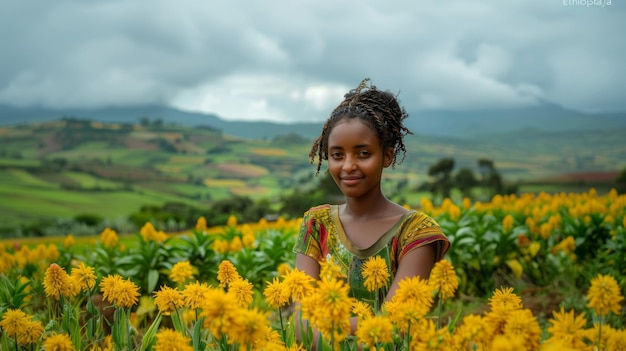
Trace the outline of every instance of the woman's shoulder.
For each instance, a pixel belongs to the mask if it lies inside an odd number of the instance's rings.
[[[305,212],[305,216],[312,217],[325,216],[330,213],[331,209],[331,205],[329,204],[323,204],[321,205],[317,205],[310,208]]]
[[[439,223],[435,219],[428,215],[418,210],[410,210],[405,217],[404,224],[406,229],[415,229],[436,228],[440,228]]]

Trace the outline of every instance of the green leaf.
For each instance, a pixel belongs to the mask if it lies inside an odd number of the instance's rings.
[[[155,289],[158,282],[159,277],[159,273],[156,269],[152,269],[149,271],[148,278],[148,294],[152,294],[152,293]]]
[[[154,337],[157,331],[159,326],[162,319],[162,314],[159,312],[154,320],[150,326],[146,331],[142,339],[140,350],[140,351],[144,351],[149,349],[152,346]]]

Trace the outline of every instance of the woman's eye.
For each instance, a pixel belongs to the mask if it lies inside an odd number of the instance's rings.
[[[337,152],[333,153],[331,153],[330,156],[334,159],[338,159],[342,157],[342,154]]]
[[[367,157],[371,154],[367,151],[362,151],[360,152],[359,152],[358,156],[361,157]]]

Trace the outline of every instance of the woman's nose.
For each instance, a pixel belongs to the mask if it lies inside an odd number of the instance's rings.
[[[346,156],[344,159],[343,166],[342,168],[346,171],[351,171],[355,169],[357,164],[356,159],[355,157],[350,156]]]

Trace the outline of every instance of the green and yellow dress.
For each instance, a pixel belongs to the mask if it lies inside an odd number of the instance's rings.
[[[442,259],[449,248],[450,243],[436,221],[424,213],[413,210],[407,212],[385,233],[370,248],[360,249],[356,247],[348,240],[339,218],[338,206],[326,204],[311,208],[304,214],[297,241],[293,249],[295,253],[302,253],[315,259],[320,263],[324,261],[332,262],[339,267],[341,275],[347,277],[351,296],[369,304],[373,306],[381,306],[387,293],[388,288],[393,280],[398,267],[398,263],[404,255],[414,249],[434,242],[437,243],[437,260]],[[385,260],[390,273],[387,288],[370,293],[364,286],[364,280],[361,274],[361,267],[367,259],[374,256],[379,256]],[[373,302],[378,299],[377,305]]]

